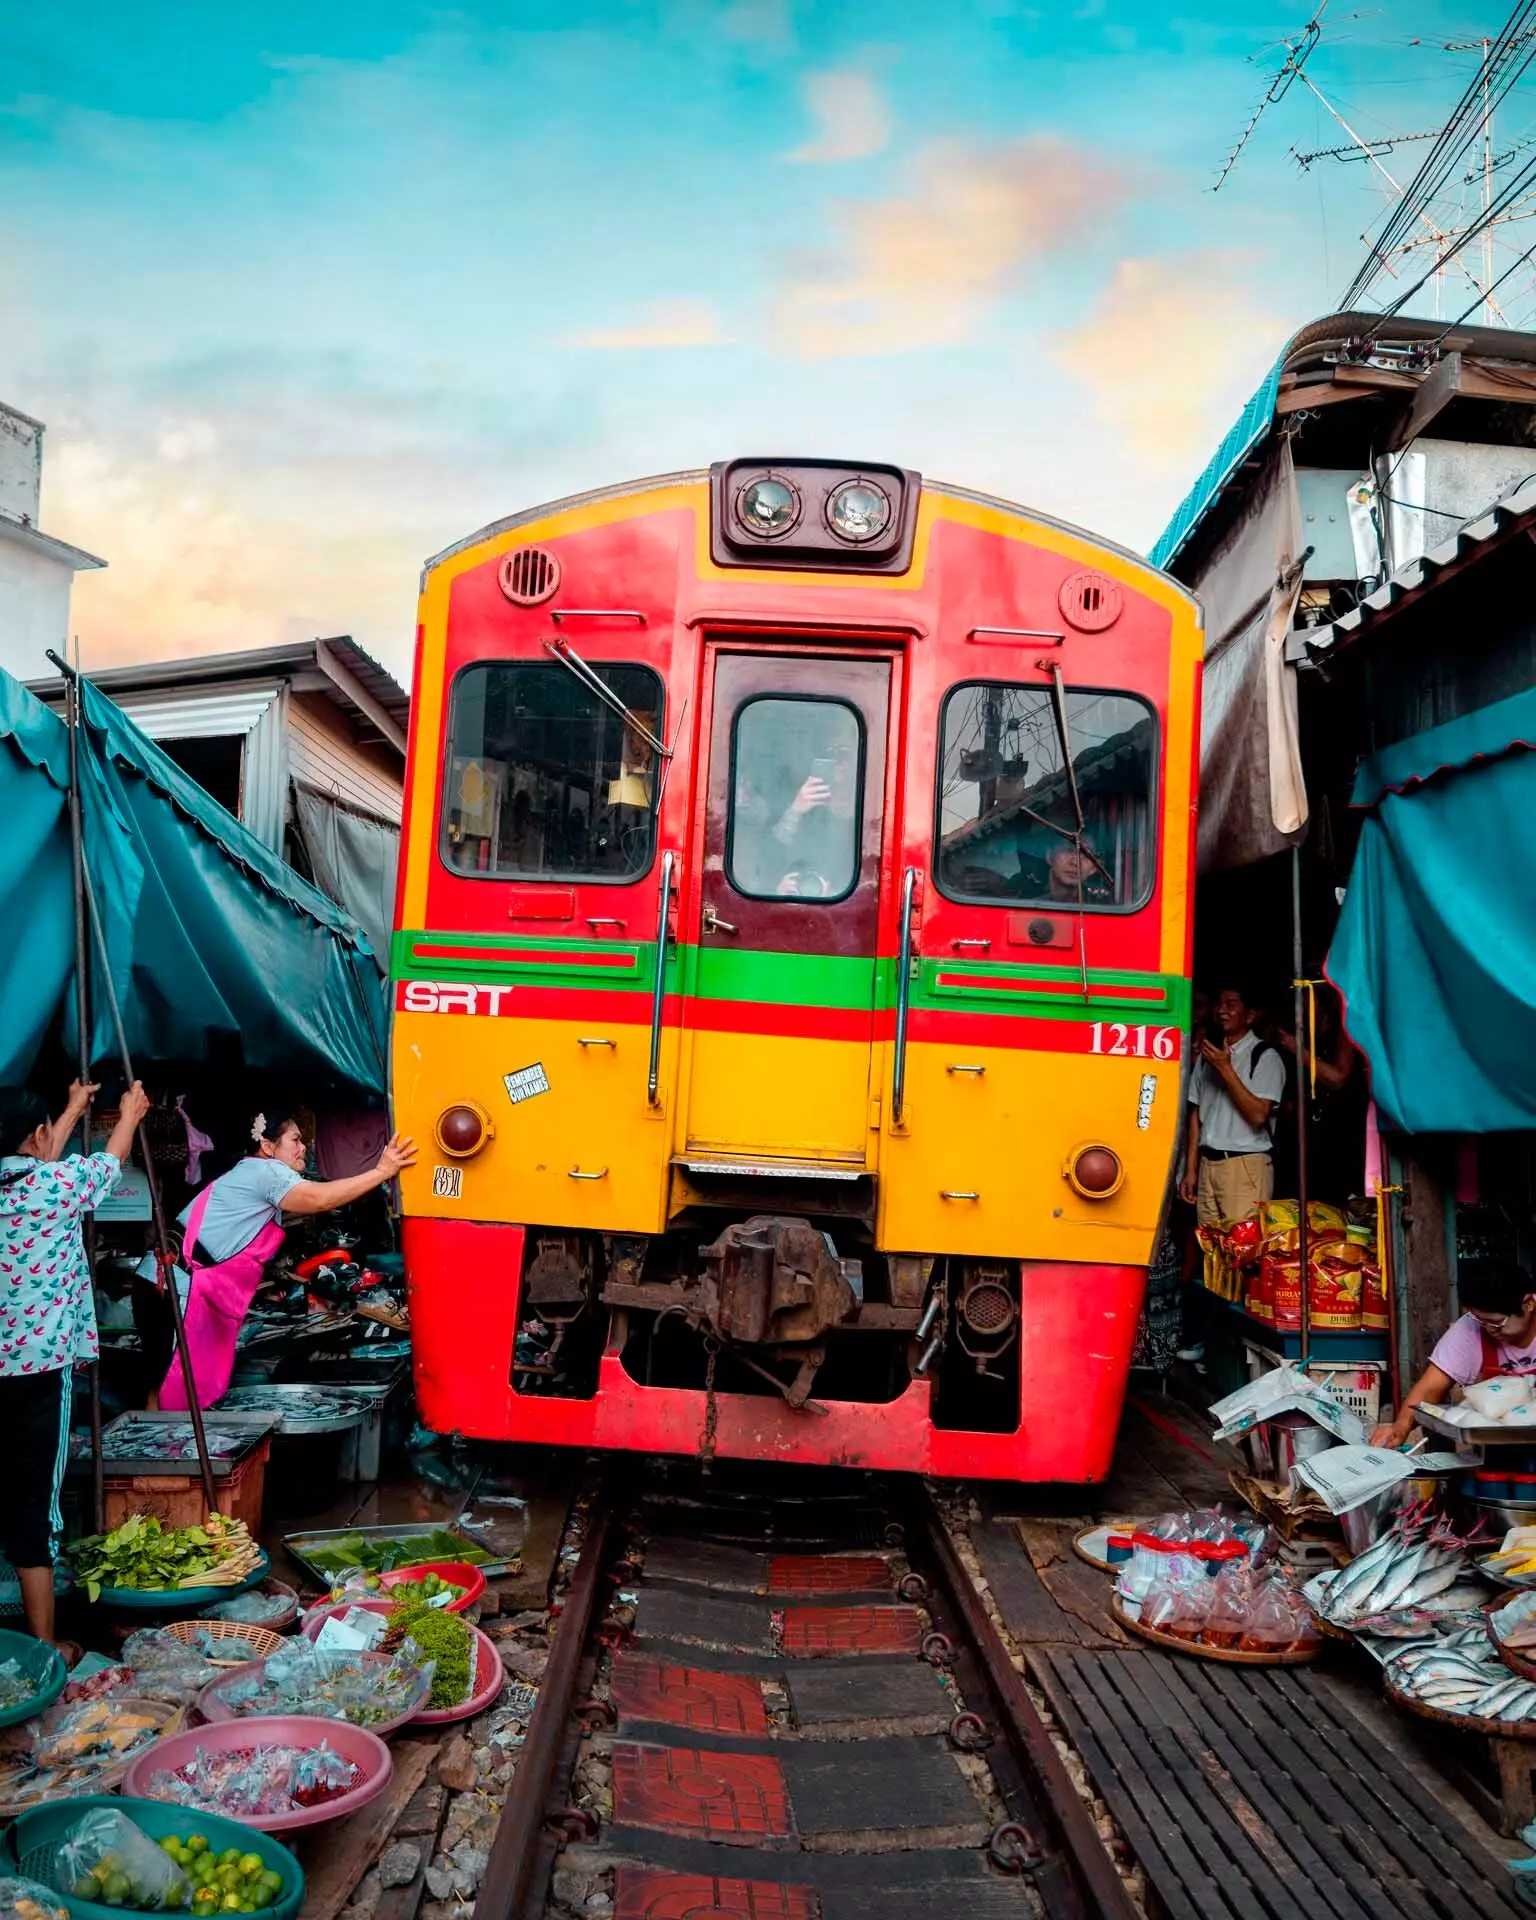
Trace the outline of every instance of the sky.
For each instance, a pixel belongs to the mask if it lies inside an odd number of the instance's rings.
[[[1144,551],[1290,333],[1338,303],[1389,189],[1365,162],[1297,164],[1291,153],[1346,143],[1324,103],[1299,84],[1267,110],[1222,190],[1211,187],[1306,13],[1274,1],[890,0],[879,10],[807,0],[587,0],[434,8],[398,1],[140,7],[0,3],[0,399],[46,422],[41,526],[110,563],[77,579],[73,613],[87,667],[348,633],[407,678],[421,561],[490,520],[581,489],[739,456],[819,455],[894,462],[1060,516]],[[1390,0],[1327,15],[1306,71],[1331,107],[1366,138],[1438,125],[1477,62],[1444,46],[1497,28],[1503,8]],[[1383,161],[1403,179],[1423,149],[1408,146]]]

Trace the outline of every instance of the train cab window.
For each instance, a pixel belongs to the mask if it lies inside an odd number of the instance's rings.
[[[822,697],[772,695],[747,699],[735,714],[732,738],[730,822],[727,839],[727,872],[733,889],[746,896],[764,898],[788,896],[832,902],[848,897],[858,877],[864,747],[862,717],[850,704]]]
[[[952,899],[981,904],[1028,904],[1094,910],[1131,910],[1146,903],[1154,876],[1156,719],[1145,701],[1126,693],[1069,688],[1065,696],[1066,730],[1084,825],[1080,850],[1073,787],[1062,752],[1062,731],[1054,694],[1044,686],[987,682],[960,685],[947,694],[941,720],[936,878],[940,890]]]
[[[626,720],[558,663],[490,663],[467,668],[454,682],[444,815],[444,859],[460,873],[500,877],[626,882],[647,871],[652,859],[657,782],[656,755]],[[653,734],[660,734],[663,692],[657,675],[640,665],[593,664],[620,704]]]

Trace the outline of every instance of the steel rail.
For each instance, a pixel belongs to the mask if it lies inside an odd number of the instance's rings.
[[[1006,1739],[1044,1795],[1036,1810],[1047,1824],[1051,1847],[1031,1874],[1051,1916],[1079,1914],[1098,1920],[1137,1920],[1137,1911],[998,1632],[959,1557],[931,1492],[924,1486],[914,1506],[928,1556],[992,1697]]]
[[[476,1920],[534,1920],[544,1907],[547,1877],[538,1871],[543,1854],[539,1842],[550,1811],[549,1800],[571,1718],[582,1660],[590,1644],[593,1617],[616,1520],[615,1491],[611,1484],[599,1487],[590,1509],[587,1534],[556,1630],[550,1657],[539,1684],[537,1701],[508,1791],[475,1906]]]

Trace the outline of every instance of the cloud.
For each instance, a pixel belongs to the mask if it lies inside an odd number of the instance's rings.
[[[807,105],[819,125],[817,135],[807,144],[788,154],[789,161],[802,163],[834,163],[868,158],[886,149],[892,131],[889,109],[880,87],[871,74],[855,69],[836,69],[807,75],[803,85]]]
[[[1088,151],[1052,137],[1034,136],[993,147],[938,142],[923,149],[912,163],[906,191],[884,200],[844,203],[833,212],[840,236],[836,249],[800,257],[779,297],[777,331],[793,351],[808,357],[897,353],[958,344],[972,338],[992,307],[1019,282],[1025,268],[1073,240],[1127,189],[1121,177]]]
[[[1254,263],[1246,253],[1208,251],[1120,261],[1089,318],[1056,342],[1056,356],[1088,390],[1098,417],[1114,427],[1145,466],[1184,469],[1204,452],[1261,378],[1291,322],[1267,309],[1246,284]]]
[[[727,336],[722,332],[715,307],[706,302],[680,301],[658,301],[647,304],[644,318],[632,326],[594,330],[570,337],[566,344],[582,348],[607,351],[709,348],[729,344]]]

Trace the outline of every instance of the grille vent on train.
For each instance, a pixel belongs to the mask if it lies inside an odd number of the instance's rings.
[[[516,605],[534,606],[550,598],[557,590],[561,577],[560,563],[553,555],[540,547],[531,546],[513,550],[502,558],[499,573],[500,585],[505,596]]]
[[[1120,584],[1108,576],[1096,571],[1083,571],[1070,576],[1061,586],[1058,597],[1059,610],[1068,624],[1083,632],[1098,632],[1107,629],[1121,615],[1123,595]]]

